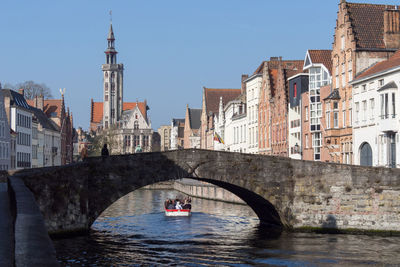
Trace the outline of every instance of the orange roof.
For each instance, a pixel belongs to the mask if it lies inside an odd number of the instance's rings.
[[[347,6],[350,21],[353,28],[357,48],[362,48],[366,49],[373,48],[385,48],[384,35],[384,11],[387,9],[394,9],[397,7],[392,5],[373,4],[351,3],[346,3],[346,8]]]
[[[219,107],[220,97],[222,97],[223,106],[224,104],[225,106],[228,102],[233,100],[241,94],[241,89],[220,89],[204,88],[206,107],[207,112],[212,112],[218,114],[219,112]]]
[[[332,73],[332,61],[331,56],[332,50],[308,50],[311,60],[313,64],[318,63],[322,64],[327,68],[330,73]]]
[[[50,115],[56,112],[56,117],[61,117],[62,103],[62,99],[45,99],[43,105],[43,111],[46,115],[48,117],[54,117]],[[31,100],[26,100],[29,106],[34,106],[34,101],[33,99]]]
[[[103,102],[92,102],[91,109],[91,121],[89,122],[95,123],[99,123],[102,121],[103,117]],[[123,105],[123,111],[130,110],[134,109],[138,103],[139,110],[146,119],[145,113],[146,115],[146,103],[144,102],[124,102]]]
[[[378,63],[367,69],[355,78],[357,80],[388,70],[392,68],[400,66],[400,50],[399,50],[394,54],[387,60]]]

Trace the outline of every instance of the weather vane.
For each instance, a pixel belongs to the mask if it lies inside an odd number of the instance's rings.
[[[110,23],[112,23],[112,10],[109,11],[110,19]]]

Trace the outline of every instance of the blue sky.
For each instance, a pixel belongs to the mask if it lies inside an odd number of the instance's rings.
[[[177,0],[150,0],[142,1],[132,0],[106,1],[102,0],[84,1],[73,0],[65,1],[20,1],[2,1],[0,16],[0,30],[1,36],[0,81],[14,84],[28,80],[48,84],[55,98],[60,98],[59,88],[66,88],[65,99],[74,116],[74,126],[88,129],[90,117],[90,99],[102,101],[102,78],[101,65],[105,60],[106,39],[109,27],[109,10],[112,10],[114,30],[119,63],[124,63],[124,101],[129,102],[147,100],[150,109],[149,114],[155,131],[160,125],[170,124],[171,118],[184,118],[186,104],[193,108],[201,108],[202,88],[240,88],[241,74],[253,72],[262,61],[273,56],[281,56],[285,59],[304,59],[306,49],[331,49],[339,0],[276,1],[260,0],[205,0],[199,1]],[[367,1],[353,0],[362,3],[399,4],[396,0]]]

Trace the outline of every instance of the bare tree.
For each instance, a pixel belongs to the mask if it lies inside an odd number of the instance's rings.
[[[27,99],[34,99],[35,96],[38,96],[43,95],[45,99],[53,98],[50,88],[45,84],[43,83],[39,84],[34,82],[35,81],[24,81],[26,82],[19,83],[15,85],[13,85],[9,83],[4,83],[4,84],[3,88],[7,89],[11,89],[15,91],[17,91],[20,89],[24,89],[24,97]]]
[[[107,129],[104,129],[96,134],[93,139],[90,140],[92,144],[89,149],[89,156],[100,156],[101,150],[103,147],[103,145],[107,143],[107,146],[109,150],[109,154],[111,155],[117,153],[118,149],[118,142],[116,133],[118,128],[114,125]]]

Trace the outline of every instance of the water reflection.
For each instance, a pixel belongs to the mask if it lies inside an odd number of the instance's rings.
[[[55,244],[59,261],[65,266],[128,266],[137,265],[222,266],[349,266],[400,264],[398,257],[400,251],[399,238],[341,235],[303,234],[299,233],[277,233],[260,225],[253,211],[248,206],[204,200],[193,198],[193,213],[191,217],[165,217],[163,211],[163,201],[167,198],[174,198],[178,192],[173,191],[139,190],[122,198],[103,213],[94,224],[89,236],[57,240]]]

